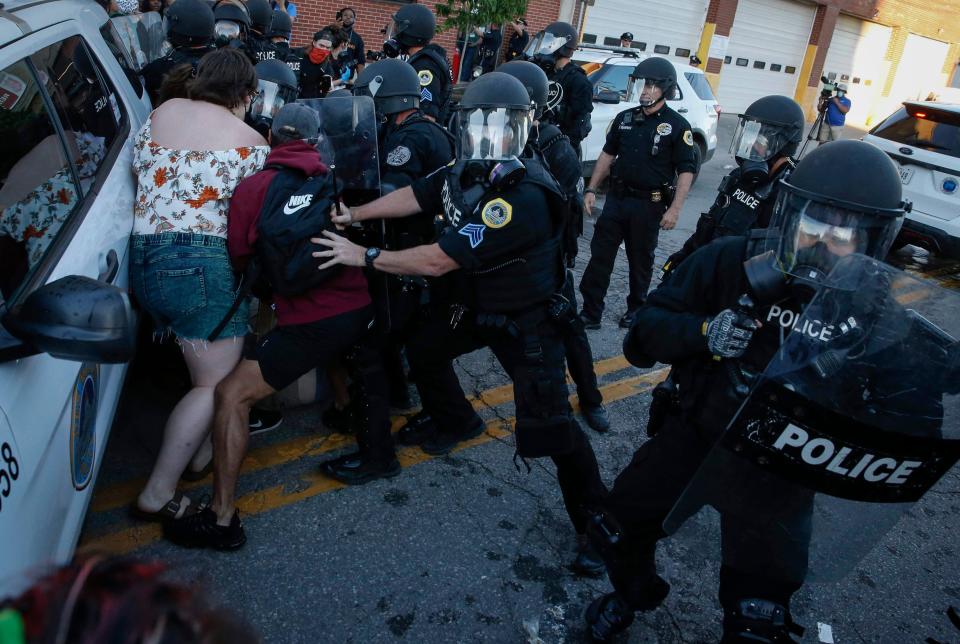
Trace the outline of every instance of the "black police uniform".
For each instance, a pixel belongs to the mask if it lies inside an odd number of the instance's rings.
[[[282,47],[277,47],[277,52],[283,52],[278,54],[278,58],[284,61],[297,76],[299,82],[301,70],[301,65],[304,53],[302,48],[293,48],[287,43],[282,43]]]
[[[642,106],[617,114],[610,128],[603,151],[616,157],[611,171],[610,188],[601,216],[597,220],[591,244],[591,257],[580,284],[584,316],[599,321],[604,309],[604,300],[619,245],[624,241],[629,267],[629,294],[627,300],[628,315],[634,313],[644,302],[649,288],[662,216],[670,206],[676,174],[697,171],[692,134],[689,122],[665,104],[656,113],[644,115]]]
[[[196,70],[200,60],[205,54],[213,51],[214,47],[202,47],[198,48],[188,48],[174,49],[165,56],[151,62],[142,69],[142,74],[147,92],[151,99],[151,103],[155,107],[159,105],[160,91],[162,84],[168,73],[178,66],[189,63]]]
[[[442,125],[446,123],[449,116],[449,103],[452,81],[452,73],[446,59],[446,54],[443,48],[433,43],[430,43],[411,56],[408,61],[418,73],[421,88],[420,109],[426,115],[434,119]]]
[[[441,249],[461,266],[468,279],[463,301],[470,303],[469,309],[459,305],[450,307],[450,315],[430,318],[408,345],[408,355],[425,411],[431,415],[441,433],[464,434],[481,430],[482,422],[468,402],[456,378],[447,377],[449,360],[488,345],[514,382],[517,411],[517,455],[525,457],[551,456],[557,466],[557,473],[567,511],[578,533],[585,531],[587,507],[594,507],[605,493],[591,445],[573,417],[567,399],[562,345],[547,307],[562,285],[563,273],[559,241],[559,221],[551,221],[551,204],[563,198],[555,182],[536,159],[524,158],[528,174],[517,186],[504,190],[489,189],[468,202],[459,187],[458,166],[413,183],[413,192],[424,213],[443,210],[447,228],[438,241]]]
[[[639,448],[602,505],[608,525],[618,525],[622,532],[620,542],[613,547],[597,534],[592,534],[605,560],[613,587],[633,610],[650,610],[666,595],[665,583],[656,576],[654,560],[655,543],[664,536],[661,525],[744,398],[735,388],[728,361],[715,361],[709,352],[704,331],[707,320],[726,308],[736,308],[739,297],[750,291],[743,267],[749,242],[744,236],[721,239],[699,250],[682,263],[670,280],[661,284],[638,313],[624,342],[625,355],[635,366],[649,367],[656,361],[674,364],[674,378],[679,388],[680,410],[668,416],[663,429]],[[720,574],[720,601],[726,609],[742,599],[756,597],[787,605],[790,597],[802,584],[806,570],[806,542],[785,540],[780,534],[799,534],[808,515],[810,499],[771,489],[765,491],[772,503],[793,503],[797,525],[779,534],[764,525],[753,525],[749,516],[724,517],[721,527],[723,537],[723,563]],[[804,303],[791,297],[761,307],[754,313],[762,323],[744,355],[733,361],[747,372],[757,374],[763,370],[804,308]]]
[[[571,217],[564,235],[563,246],[565,264],[569,269],[574,265],[578,248],[577,239],[583,230],[583,217],[581,164],[567,137],[553,124],[543,124],[538,129],[537,139],[531,142],[543,156],[551,173],[556,179],[567,196]],[[578,398],[582,408],[598,408],[602,403],[602,395],[599,390],[593,364],[593,355],[582,319],[574,315],[567,320],[567,325],[561,329],[569,371],[577,387]],[[576,298],[573,272],[566,270],[562,294],[575,306]]]
[[[686,241],[680,250],[670,256],[664,266],[665,276],[674,271],[679,264],[696,250],[718,237],[733,236],[745,236],[753,229],[767,228],[771,219],[780,181],[786,179],[793,165],[788,159],[778,167],[776,171],[760,184],[740,181],[741,169],[737,167],[721,180],[717,198],[707,213],[703,213],[699,219],[694,233]]]
[[[558,107],[544,115],[546,120],[557,125],[569,139],[578,156],[582,155],[580,143],[588,135],[592,127],[589,114],[593,111],[593,88],[582,67],[576,63],[570,62],[558,71],[555,71],[551,77],[550,93],[562,92]],[[551,97],[551,103],[558,99]]]
[[[387,133],[381,157],[381,185],[384,193],[410,185],[415,181],[446,166],[455,158],[453,138],[437,124],[417,112]],[[378,302],[378,318],[382,328],[388,335],[389,343],[383,355],[391,389],[391,401],[402,401],[407,398],[407,385],[400,350],[416,329],[427,297],[426,286],[436,281],[411,276],[385,275],[387,302]],[[435,212],[427,212],[403,218],[386,220],[384,247],[390,250],[400,250],[431,243],[436,239]],[[380,280],[371,280],[372,285]]]
[[[281,59],[277,54],[274,45],[268,37],[249,31],[246,41],[246,48],[250,56],[254,59],[254,63],[266,60]]]

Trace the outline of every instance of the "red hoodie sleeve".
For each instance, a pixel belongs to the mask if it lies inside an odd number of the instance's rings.
[[[227,241],[230,258],[235,269],[241,271],[245,269],[248,261],[255,253],[255,243],[257,239],[257,221],[274,171],[267,170],[258,173],[241,181],[235,190],[230,202]]]

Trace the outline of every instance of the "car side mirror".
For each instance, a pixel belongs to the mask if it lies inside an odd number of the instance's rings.
[[[604,90],[597,93],[596,100],[601,103],[610,104],[618,104],[620,101],[620,94],[618,91],[610,90]]]
[[[123,363],[132,359],[136,344],[136,321],[129,298],[124,291],[116,287],[88,277],[71,275],[42,286],[29,295],[23,303],[15,307],[4,316],[3,325],[11,333],[40,351],[59,359],[105,363]]]

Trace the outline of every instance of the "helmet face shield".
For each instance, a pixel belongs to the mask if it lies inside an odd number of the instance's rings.
[[[532,122],[532,110],[507,109],[502,107],[482,108],[462,109],[459,115],[459,129],[460,133],[458,159],[463,160],[503,160],[521,156],[527,141]]]
[[[271,81],[259,79],[257,91],[250,105],[249,114],[254,121],[271,121],[275,115],[285,104],[295,101],[297,97],[296,91]]]
[[[228,20],[218,20],[215,24],[216,39],[229,41],[239,39],[241,35],[241,27],[239,23]]]
[[[645,107],[653,105],[662,98],[669,100],[674,100],[678,98],[678,89],[669,80],[648,78],[638,78],[630,75],[627,86],[627,102],[636,102]]]
[[[730,152],[736,157],[743,160],[760,161],[768,161],[777,156],[780,152],[789,142],[789,136],[780,125],[766,123],[741,115],[738,125],[731,142]]]
[[[531,58],[538,55],[543,56],[547,56],[552,55],[568,43],[568,39],[548,32],[541,32],[528,46],[526,52],[527,56]]]
[[[781,231],[776,252],[778,266],[783,272],[807,281],[826,284],[826,278],[838,261],[850,255],[859,254],[881,260],[885,258],[899,231],[903,218],[892,213],[878,214],[820,200],[813,195],[794,190],[787,184],[783,184],[775,205],[771,226]]]

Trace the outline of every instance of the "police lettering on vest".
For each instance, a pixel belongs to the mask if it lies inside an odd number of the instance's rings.
[[[777,305],[771,305],[765,321],[770,322],[775,322],[784,329],[788,329],[792,332],[798,332],[811,338],[826,342],[833,337],[834,329],[833,325],[824,324],[822,321],[805,319],[798,327],[799,320],[803,316],[790,308],[784,309]]]
[[[733,198],[739,201],[754,210],[759,206],[760,200],[754,196],[740,188],[737,188],[733,194]]]
[[[830,473],[854,479],[861,479],[869,483],[882,483],[899,486],[908,483],[912,474],[925,463],[921,461],[911,460],[900,460],[886,456],[880,456],[869,452],[861,448],[841,445],[831,439],[822,437],[811,438],[809,432],[792,424],[788,424],[773,444],[772,448],[793,456],[799,456],[804,463],[810,466],[823,468]]]
[[[445,218],[450,226],[458,227],[463,214],[456,206],[453,199],[449,185],[449,181],[445,179],[441,192],[441,196]]]

